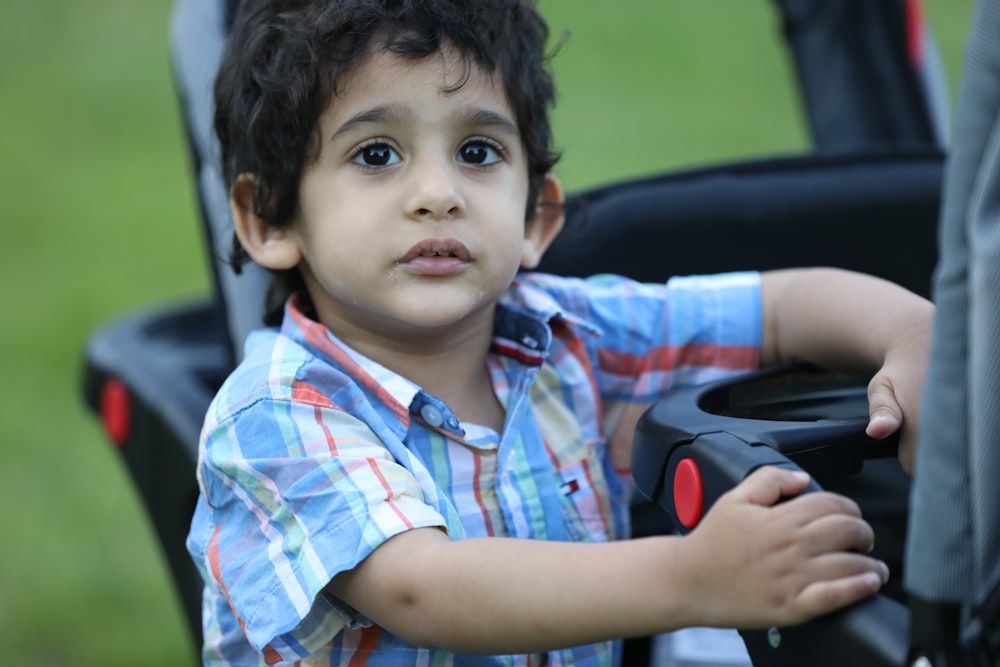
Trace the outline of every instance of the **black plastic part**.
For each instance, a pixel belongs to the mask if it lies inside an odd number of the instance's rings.
[[[979,620],[981,642],[985,650],[994,662],[994,666],[1000,665],[1000,582],[994,587],[983,603],[976,609],[976,614]]]
[[[833,266],[878,275],[927,297],[937,256],[936,228],[944,159],[939,152],[921,151],[885,154],[815,155],[768,159],[667,174],[595,188],[568,198],[566,227],[547,252],[538,269],[559,275],[587,276],[597,272],[621,273],[641,281],[664,281],[670,276],[809,266]],[[899,252],[873,252],[872,247],[906,248]]]
[[[672,482],[677,465],[684,457],[693,459],[702,475],[704,515],[718,498],[763,464],[805,469],[815,480],[859,472],[866,459],[891,453],[893,444],[877,443],[863,433],[867,418],[867,382],[862,379],[841,377],[806,368],[785,368],[763,371],[681,391],[651,407],[638,423],[632,461],[633,475],[639,491],[666,510],[678,535],[692,530],[681,522],[674,504]],[[799,626],[763,631],[740,631],[755,667],[827,667],[901,667],[908,654],[909,612],[904,605],[881,594],[854,606]],[[820,485],[813,481],[807,491],[820,490]]]
[[[817,150],[850,150],[873,146],[942,146],[945,141],[936,132],[932,106],[928,104],[921,83],[921,64],[905,57],[909,50],[907,30],[914,18],[906,15],[912,8],[908,2],[874,2],[870,0],[777,0],[784,23],[784,33],[792,55],[808,120]],[[912,35],[921,40],[924,35]]]
[[[215,308],[206,302],[141,311],[111,323],[94,333],[86,345],[83,390],[85,401],[99,415],[102,389],[111,378],[121,380],[128,389],[132,412],[128,436],[118,447],[152,524],[165,554],[195,647],[201,646],[201,578],[184,546],[198,492],[195,475],[198,437],[206,409],[228,370],[227,343],[215,319]]]
[[[755,667],[884,667],[902,667],[907,664],[907,646],[906,639],[909,635],[909,613],[905,606],[882,595],[877,595],[853,606],[798,626],[761,631],[744,631],[740,632]]]
[[[695,462],[700,473],[703,486],[702,516],[724,494],[757,469],[769,465],[793,470],[801,469],[788,458],[769,446],[761,444],[753,445],[725,431],[700,435],[689,444],[681,445],[672,450],[664,471],[664,483],[657,497],[653,498],[670,516],[676,533],[685,534],[695,526],[688,527],[679,519],[670,481],[675,478],[675,472],[680,462],[687,459]],[[820,490],[819,485],[811,481],[807,491]]]
[[[678,448],[698,441],[701,448],[730,442],[719,437],[720,432],[736,438],[748,448],[764,445],[820,481],[854,474],[861,470],[865,460],[895,454],[898,438],[875,441],[864,433],[867,416],[866,383],[860,379],[832,375],[804,367],[773,369],[680,391],[651,407],[638,422],[632,461],[632,471],[638,490],[656,503],[665,498],[664,480],[672,479],[668,463]],[[775,458],[762,450],[755,458],[773,463]],[[723,482],[734,484],[743,478],[732,476]]]
[[[910,665],[918,658],[923,658],[930,667],[997,667],[1000,663],[1000,586],[995,586],[992,591],[982,602],[971,609],[964,609],[956,604],[928,601],[911,594],[909,607],[911,612]]]
[[[234,19],[240,0],[225,0],[225,23],[228,29],[231,25]]]
[[[962,622],[962,609],[958,604],[934,603],[923,600],[919,596],[911,595],[910,602],[912,637],[911,635],[911,650],[915,656],[922,655],[926,657],[941,656],[956,652],[959,648]]]

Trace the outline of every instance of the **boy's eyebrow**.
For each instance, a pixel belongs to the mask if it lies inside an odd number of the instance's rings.
[[[397,105],[384,105],[364,110],[351,117],[340,126],[332,135],[331,139],[335,139],[340,136],[351,131],[356,126],[365,124],[380,123],[385,123],[391,120],[397,120],[404,119],[412,113]]]
[[[474,126],[495,127],[512,133],[516,135],[518,131],[517,125],[505,115],[488,109],[476,108],[470,110],[466,119],[469,124]]]
[[[332,135],[331,140],[349,132],[357,126],[367,124],[377,124],[391,122],[407,121],[414,115],[412,111],[400,105],[390,104],[364,110],[347,119]],[[461,120],[465,124],[480,127],[494,127],[518,135],[517,125],[504,114],[485,108],[472,107],[466,110]]]

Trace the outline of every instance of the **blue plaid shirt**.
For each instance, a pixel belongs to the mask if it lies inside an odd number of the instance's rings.
[[[323,591],[333,575],[353,568],[389,537],[417,527],[441,527],[454,540],[475,536],[513,536],[533,539],[603,541],[627,537],[631,489],[628,480],[632,428],[644,409],[673,389],[758,367],[762,325],[758,274],[743,273],[673,279],[666,286],[639,284],[613,275],[581,280],[537,274],[522,274],[498,303],[492,352],[486,360],[497,396],[507,413],[503,432],[460,421],[445,403],[398,375],[341,344],[325,327],[304,316],[290,301],[281,328],[254,333],[248,339],[245,358],[217,394],[204,424],[198,470],[201,493],[187,545],[206,582],[204,605],[204,661],[210,665],[254,665],[293,662],[304,665],[488,665],[616,665],[619,659],[619,642],[607,642],[536,655],[459,656],[406,643]]]

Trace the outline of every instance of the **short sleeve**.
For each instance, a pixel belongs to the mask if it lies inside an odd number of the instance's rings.
[[[675,350],[676,384],[691,385],[709,381],[733,371],[745,371],[759,366],[763,331],[763,321],[760,274],[755,272],[740,272],[701,276],[674,277],[667,284],[667,310],[665,323],[669,348]]]
[[[616,277],[597,276],[587,284],[588,309],[580,314],[596,325],[602,333],[598,343],[598,382],[603,397],[607,400],[637,403],[655,400],[673,388],[709,381],[728,374],[754,368],[759,365],[762,334],[762,312],[759,274],[754,271],[700,276],[674,277],[664,284],[643,284]]]
[[[230,418],[206,429],[199,472],[209,523],[214,527],[205,544],[206,568],[223,591],[252,645],[267,656],[276,654],[283,660],[298,660],[324,644],[345,626],[368,622],[322,592],[334,575],[352,569],[388,538],[412,528],[447,525],[438,511],[426,503],[413,475],[399,463],[365,423],[335,408],[268,399],[256,402]]]

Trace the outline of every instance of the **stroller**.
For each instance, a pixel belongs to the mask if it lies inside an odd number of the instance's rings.
[[[780,0],[775,3],[782,16],[815,146],[812,152],[664,174],[612,184],[573,194],[567,202],[567,230],[552,246],[539,270],[567,275],[613,272],[648,281],[663,281],[672,275],[815,265],[839,266],[881,276],[928,296],[937,255],[936,233],[948,122],[943,81],[915,2],[859,0],[825,3],[819,0]],[[175,66],[216,290],[212,299],[128,313],[93,333],[84,352],[83,396],[117,446],[144,503],[164,551],[196,644],[200,643],[201,580],[184,546],[197,494],[194,475],[200,426],[213,395],[238,360],[243,337],[259,324],[265,274],[252,269],[238,279],[218,257],[229,238],[228,206],[217,166],[212,162],[211,81],[236,4],[233,0],[179,0],[175,11],[172,38]],[[776,650],[773,636],[743,636],[755,664],[817,664],[814,634],[852,639],[864,629],[883,636],[863,637],[850,661],[829,664],[902,665],[907,651],[906,610],[902,603],[878,598],[872,603],[890,611],[893,627],[869,626],[847,612],[802,640],[789,631],[782,650]],[[849,453],[797,458],[796,462],[826,481],[834,473],[860,488],[871,464],[857,446],[855,418],[849,438],[816,435],[814,450],[841,447]],[[635,535],[676,530],[659,500],[669,495],[665,457],[658,476],[636,480],[646,499],[637,498],[632,512]],[[656,414],[637,440],[636,457],[663,457]],[[904,522],[908,482],[900,477],[887,494],[895,525]],[[821,400],[823,410],[836,403],[856,412],[860,385],[839,386],[839,398]],[[625,664],[649,664],[649,641],[629,640]],[[904,239],[908,253],[882,254],[870,250]],[[782,399],[766,393],[749,415]],[[815,410],[809,417],[781,415],[784,420],[816,421]],[[803,385],[792,382],[780,395],[801,391]],[[702,405],[703,399],[680,395],[677,400]]]

